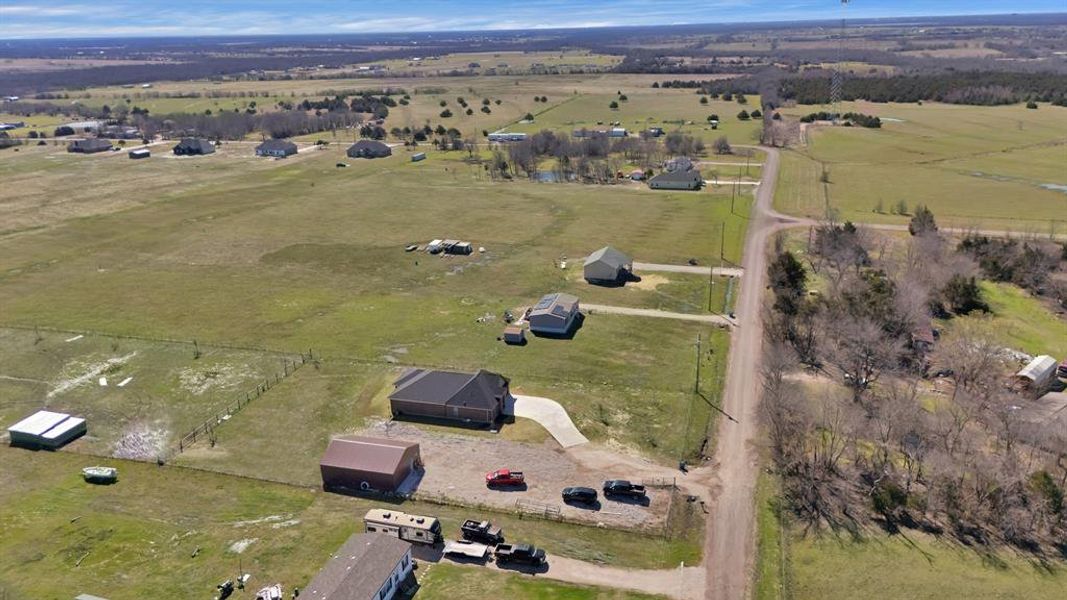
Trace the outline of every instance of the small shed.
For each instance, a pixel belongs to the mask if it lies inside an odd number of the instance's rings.
[[[510,345],[522,345],[526,343],[525,330],[522,326],[516,325],[509,325],[504,328],[503,337],[504,342]]]
[[[580,314],[579,299],[575,296],[564,293],[554,293],[545,295],[531,310],[527,318],[531,332],[536,334],[565,335],[571,332],[575,325]]]
[[[584,277],[589,283],[606,284],[612,284],[624,281],[629,278],[632,268],[632,260],[625,254],[609,246],[605,246],[589,255],[584,264]]]
[[[346,152],[348,157],[353,158],[380,158],[390,156],[392,152],[390,147],[384,143],[376,140],[360,140],[348,148]]]
[[[129,159],[143,159],[148,158],[152,155],[148,148],[139,148],[137,149],[133,149],[128,152]]]
[[[269,139],[258,145],[255,150],[257,156],[264,156],[278,158],[284,158],[298,153],[298,149],[296,144],[288,140],[280,139]]]
[[[77,417],[73,417],[68,414],[44,410],[40,410],[8,428],[9,439],[11,445],[32,448],[58,449],[80,436],[85,434],[87,430],[86,419]]]
[[[1057,362],[1053,357],[1046,355],[1041,355],[1033,359],[1015,375],[1017,382],[1021,385],[1026,388],[1037,390],[1041,390],[1048,386],[1056,376],[1058,367]]]
[[[215,152],[215,146],[211,144],[208,140],[201,138],[196,138],[188,137],[182,139],[173,149],[174,154],[180,156],[207,155]]]
[[[419,152],[414,154],[411,156],[411,162],[418,162],[426,159],[426,154],[423,152]]]
[[[447,244],[447,241],[444,249],[446,254],[465,255],[473,254],[473,247],[470,242],[460,241],[456,241],[455,243]]]
[[[347,436],[332,439],[319,463],[324,490],[379,491],[392,492],[398,490],[408,476],[422,465],[419,444],[401,440],[354,436]]]

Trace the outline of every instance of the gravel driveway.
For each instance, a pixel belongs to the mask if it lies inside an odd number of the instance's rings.
[[[519,500],[557,507],[564,519],[617,527],[656,529],[664,525],[669,503],[669,490],[649,489],[649,506],[600,498],[600,506],[586,508],[562,504],[560,492],[566,486],[587,486],[598,490],[606,479],[640,479],[625,468],[614,466],[602,469],[592,469],[579,463],[555,443],[533,444],[502,440],[495,436],[431,431],[413,423],[381,420],[370,425],[359,434],[379,437],[396,438],[419,443],[425,470],[416,492],[432,496],[441,496],[466,504],[483,504],[514,511]],[[487,489],[484,480],[484,474],[500,468],[509,468],[522,471],[526,474],[527,489]],[[471,519],[478,516],[472,509]]]

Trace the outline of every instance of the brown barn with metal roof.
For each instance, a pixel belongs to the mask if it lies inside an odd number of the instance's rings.
[[[451,420],[480,425],[490,425],[498,419],[503,411],[505,402],[509,395],[509,380],[501,375],[484,370],[471,373],[416,369],[410,369],[394,382],[395,391],[389,396],[393,417],[406,416]]]
[[[320,462],[320,468],[324,489],[333,490],[370,491],[397,491],[410,473],[422,466],[419,444],[401,440],[353,436],[347,436],[332,439]]]

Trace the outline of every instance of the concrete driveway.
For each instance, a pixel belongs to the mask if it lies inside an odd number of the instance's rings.
[[[578,430],[564,408],[556,401],[547,398],[515,394],[510,397],[505,407],[505,414],[534,420],[543,426],[563,448],[567,448],[582,444],[588,443],[588,439]]]
[[[646,271],[673,272],[706,275],[712,274],[720,276],[741,277],[745,271],[741,268],[733,267],[712,267],[685,265],[677,265],[636,262],[632,264],[634,271]]]

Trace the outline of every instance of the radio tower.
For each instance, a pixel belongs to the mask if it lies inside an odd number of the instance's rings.
[[[846,28],[846,10],[849,0],[840,0],[841,12],[841,24],[839,38],[837,64],[832,76],[830,93],[831,111],[834,115],[835,121],[839,118],[844,74],[844,55]]]

